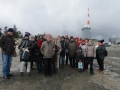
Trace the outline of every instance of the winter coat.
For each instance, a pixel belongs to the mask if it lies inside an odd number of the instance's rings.
[[[86,56],[84,57],[96,57],[96,50],[94,45],[87,45],[86,50],[85,48]]]
[[[57,56],[58,55],[60,55],[60,53],[62,50],[61,44],[60,41],[57,41],[56,44],[58,48]]]
[[[82,46],[78,47],[82,49],[82,54],[85,58],[86,56],[86,46],[88,45],[80,45]]]
[[[53,58],[53,56],[55,53],[56,52],[52,49],[56,47],[55,46],[53,42],[49,41],[44,41],[42,44],[40,49],[42,54],[43,54],[43,58]]]
[[[57,60],[57,53],[59,50],[58,46],[56,44],[55,46],[55,53],[53,57],[53,62],[56,62]]]
[[[76,55],[78,48],[78,46],[76,42],[74,41],[70,41],[68,44],[68,53],[70,57],[74,57]]]
[[[19,50],[22,51],[22,48],[26,48],[28,45],[29,39],[27,39],[23,38],[19,46],[18,47]]]
[[[35,63],[37,61],[42,61],[43,60],[43,56],[41,52],[39,46],[38,48],[38,43],[37,40],[33,46],[34,54],[34,59]]]
[[[99,45],[96,49],[96,57],[97,59],[101,59],[104,60],[105,56],[105,51],[106,49],[104,45],[100,46]]]
[[[19,46],[18,47],[19,51],[20,49],[20,61],[30,62],[31,61],[30,57],[28,60],[25,60],[21,59],[21,54],[22,56],[23,52],[22,48],[26,48],[27,47],[29,51],[29,55],[30,53],[31,48],[33,44],[34,43],[30,43],[32,42],[28,39],[25,39],[23,38]]]
[[[14,41],[13,36],[7,35],[3,35],[0,40],[0,46],[2,49],[2,53],[10,55],[14,55],[13,54],[15,50],[14,45],[15,47],[15,39]]]
[[[65,53],[67,46],[66,42],[64,41],[60,41],[62,50],[60,54],[61,57],[65,57]]]

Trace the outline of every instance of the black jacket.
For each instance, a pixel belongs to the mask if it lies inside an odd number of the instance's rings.
[[[2,53],[10,55],[13,55],[15,48],[14,49],[15,43],[15,41],[12,36],[8,35],[3,35],[0,40],[0,46],[2,49]]]
[[[61,57],[65,57],[65,53],[67,46],[66,42],[64,41],[60,41],[62,50],[60,54]]]
[[[106,49],[104,45],[100,46],[98,46],[96,50],[96,57],[97,59],[101,59],[104,60],[105,56],[105,51]]]

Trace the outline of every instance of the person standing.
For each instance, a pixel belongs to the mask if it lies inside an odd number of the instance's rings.
[[[99,40],[98,43],[98,47],[96,49],[96,56],[99,67],[100,72],[101,71],[104,71],[104,61],[105,55],[106,51],[105,53],[106,49],[103,43],[105,41],[103,40]]]
[[[0,46],[2,49],[2,70],[3,76],[5,79],[9,79],[9,76],[15,76],[11,74],[10,71],[12,60],[12,56],[15,50],[16,46],[15,47],[15,42],[13,36],[13,29],[11,28],[9,28],[6,35],[3,35],[0,40]]]
[[[51,63],[52,65],[52,59],[55,53],[55,46],[53,42],[51,41],[52,37],[49,33],[47,36],[46,34],[46,38],[47,40],[42,43],[41,48],[41,50],[40,48],[42,55],[43,53],[44,63],[44,75],[46,78],[49,74],[50,77],[52,74],[52,68]]]
[[[61,48],[61,44],[59,38],[60,37],[56,37],[55,42],[55,44],[58,48],[57,56],[56,67],[58,71],[59,69],[59,64],[60,60],[59,62],[60,58],[60,53],[62,49]]]
[[[30,51],[32,46],[30,41],[29,38],[29,34],[25,34],[25,35],[20,44],[18,47],[18,48],[20,51],[20,58],[21,64],[20,71],[19,75],[22,76],[23,74],[23,72],[25,64],[26,64],[27,72],[27,76],[31,75],[30,74],[31,66],[31,59],[30,58],[26,60],[25,58],[25,60],[21,58],[24,51],[25,50],[29,50]]]
[[[33,48],[34,52],[34,61],[36,62],[36,66],[38,71],[38,73],[42,72],[42,68],[43,56],[40,50],[42,43],[43,43],[42,38],[43,37],[39,37],[38,35],[37,40],[33,46],[34,50]]]
[[[67,48],[65,52],[66,54],[66,65],[68,65],[69,55],[68,54],[68,50]],[[70,40],[69,39],[68,35],[65,35],[65,43],[68,44]]]
[[[93,61],[96,56],[96,51],[95,46],[91,43],[93,42],[89,41],[87,47],[86,45],[85,53],[86,51],[86,56],[85,56],[88,60],[90,64],[90,74],[93,75],[94,74],[93,65]]]
[[[61,36],[61,42],[60,40],[61,45],[61,48],[62,50],[60,54],[60,60],[62,60],[62,68],[64,68],[64,63],[65,57],[66,45],[66,44],[64,36]]]
[[[67,48],[68,46],[68,53],[70,61],[70,65],[73,69],[75,67],[75,63],[76,55],[78,48],[78,46],[76,42],[73,37],[72,35],[70,38],[70,43],[69,41]]]

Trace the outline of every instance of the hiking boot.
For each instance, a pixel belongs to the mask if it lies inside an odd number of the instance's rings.
[[[94,75],[94,72],[90,72],[91,75]]]
[[[27,76],[30,76],[30,74],[31,73],[27,72]]]
[[[6,76],[15,76],[13,74],[9,74]]]
[[[20,72],[19,75],[22,76],[23,74],[23,72]]]
[[[7,76],[2,77],[5,79],[11,79]]]

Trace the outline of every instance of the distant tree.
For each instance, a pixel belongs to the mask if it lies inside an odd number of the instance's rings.
[[[7,27],[8,26],[4,27],[4,34],[7,34]]]

